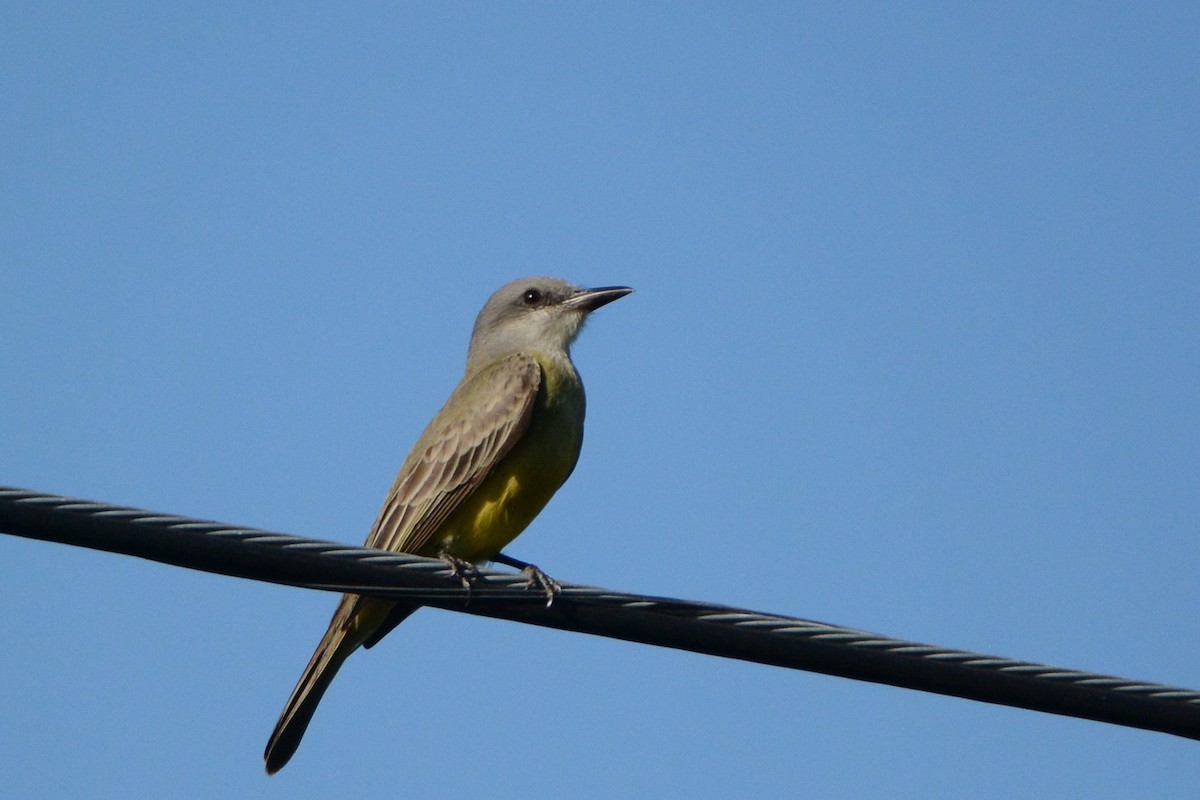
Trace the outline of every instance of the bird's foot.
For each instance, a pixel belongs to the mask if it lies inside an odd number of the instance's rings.
[[[476,581],[480,579],[479,571],[475,564],[444,552],[439,554],[439,558],[447,562],[450,566],[452,574],[460,580],[463,586],[467,591],[467,602],[469,602],[471,589]]]
[[[546,596],[546,607],[550,607],[562,591],[562,586],[535,565],[511,557],[501,553],[492,559],[498,563],[518,569],[526,576],[528,588],[543,592]]]
[[[532,590],[538,590],[546,595],[546,608],[551,607],[554,601],[562,592],[562,587],[557,581],[550,577],[535,565],[528,564],[521,569],[527,580],[527,587]]]

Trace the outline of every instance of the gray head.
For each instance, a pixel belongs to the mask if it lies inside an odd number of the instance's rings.
[[[503,286],[490,297],[477,318],[471,340],[468,363],[490,360],[499,355],[515,352],[541,352],[550,355],[561,353],[566,354],[590,312],[631,292],[630,287],[608,287],[593,289],[582,289],[558,278],[539,276],[519,279]]]

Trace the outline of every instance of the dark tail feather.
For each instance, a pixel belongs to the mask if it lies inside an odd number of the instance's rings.
[[[419,605],[396,604],[372,598],[344,595],[326,631],[287,702],[265,749],[264,756],[267,774],[274,774],[286,765],[297,749],[323,695],[347,657],[360,646],[370,647],[417,609]]]
[[[319,644],[285,706],[265,749],[264,756],[267,774],[273,774],[285,766],[295,752],[323,695],[346,658],[357,648],[357,643],[346,641],[346,630],[342,625],[332,625]]]
[[[411,605],[403,603],[397,603],[389,612],[380,625],[368,636],[364,640],[362,646],[368,650],[375,645],[388,633],[405,620],[409,616],[421,607],[417,605]]]

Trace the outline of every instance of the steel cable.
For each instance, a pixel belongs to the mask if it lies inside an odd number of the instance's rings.
[[[213,573],[308,588],[416,600],[430,606],[672,648],[826,674],[1167,733],[1200,740],[1200,695],[1198,691],[917,643],[813,621],[705,603],[624,593],[564,583],[549,605],[545,592],[529,588],[527,576],[481,568],[469,583],[446,561],[370,549],[0,486],[0,532],[129,555]]]

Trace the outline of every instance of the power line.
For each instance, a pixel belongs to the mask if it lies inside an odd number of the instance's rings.
[[[1200,695],[1198,691],[921,644],[818,622],[712,604],[631,594],[566,583],[550,605],[542,592],[529,590],[524,575],[483,569],[469,587],[446,561],[364,548],[0,486],[0,532],[136,556],[196,570],[307,588],[402,598],[445,609],[860,680],[1162,732],[1200,740]]]

